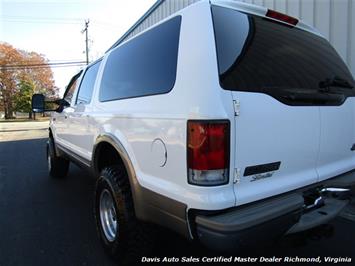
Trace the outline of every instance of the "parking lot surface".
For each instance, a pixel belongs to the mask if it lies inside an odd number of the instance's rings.
[[[18,140],[33,139],[44,138],[48,136],[47,130],[49,125],[49,121],[27,121],[25,122],[0,122],[0,141],[9,141]]]

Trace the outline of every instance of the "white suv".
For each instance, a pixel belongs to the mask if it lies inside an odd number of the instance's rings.
[[[335,217],[348,202],[346,193],[355,180],[355,100],[354,79],[346,66],[334,49],[317,31],[296,19],[274,11],[233,1],[201,1],[186,8],[109,51],[100,59],[90,65],[72,79],[49,124],[48,163],[51,177],[65,177],[70,160],[90,169],[97,178],[95,201],[95,216],[100,237],[109,253],[123,260],[142,255],[149,248],[147,224],[158,224],[169,228],[191,239],[196,239],[210,247],[218,249],[234,249],[247,242],[262,238],[269,240],[280,235],[302,231],[326,222]],[[33,99],[33,109],[43,111],[43,96],[36,95]]]

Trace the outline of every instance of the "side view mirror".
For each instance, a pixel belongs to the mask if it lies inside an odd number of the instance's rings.
[[[45,100],[45,96],[42,94],[34,94],[32,97],[32,111],[35,113],[49,112],[51,111],[62,112],[65,106],[66,107],[71,105],[64,99],[59,99],[52,101],[47,101]],[[50,104],[51,108],[46,109],[46,103],[48,103]],[[53,104],[59,105],[58,106],[58,107],[54,109],[52,108]]]
[[[32,104],[32,111],[36,113],[44,112],[45,110],[45,98],[43,94],[34,94],[32,97],[31,106]]]
[[[60,106],[67,107],[71,105],[64,99],[59,99],[52,102]]]
[[[59,99],[54,101],[50,102],[53,103],[54,103],[58,105],[58,107],[54,110],[51,111],[57,111],[55,112],[61,113],[63,111],[64,107],[67,107],[71,105],[64,99]]]

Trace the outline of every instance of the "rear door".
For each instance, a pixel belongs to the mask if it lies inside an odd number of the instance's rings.
[[[352,148],[355,142],[354,134],[354,109],[355,103],[354,98],[348,98],[341,106],[329,107],[321,107],[320,110],[321,124],[320,151],[317,167],[319,175],[319,180],[324,180],[351,170],[355,168],[355,159],[354,151]]]
[[[334,50],[324,38],[280,22],[222,7],[212,6],[212,10],[218,59],[220,86],[224,89],[231,91],[237,115],[235,117],[235,164],[236,180],[235,189],[237,204],[241,204],[282,193],[317,182],[321,178],[326,178],[354,167],[349,146],[354,135],[353,131],[352,100],[355,93],[350,89],[330,85],[336,76],[353,84],[353,80],[347,68]]]
[[[240,181],[235,187],[236,196],[240,204],[260,199],[278,194],[317,182],[318,177],[316,169],[320,132],[319,107],[288,107],[267,95],[256,93],[233,92],[233,99],[240,102],[240,115],[235,118],[235,141],[236,145],[235,158],[235,166],[240,174]]]

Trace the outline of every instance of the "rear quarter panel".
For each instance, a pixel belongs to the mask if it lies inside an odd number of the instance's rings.
[[[218,83],[212,22],[209,3],[204,1],[178,12],[182,17],[176,81],[174,87],[169,93],[165,94],[104,102],[98,102],[98,89],[94,94],[94,102],[93,123],[97,130],[96,135],[107,133],[112,134],[118,138],[124,146],[133,164],[140,185],[155,192],[186,204],[191,208],[213,210],[231,207],[235,205],[235,197],[232,184],[232,173],[229,184],[216,187],[200,187],[188,184],[187,180],[186,145],[186,125],[188,119],[229,119],[233,111],[231,93],[223,90],[215,90]],[[163,140],[167,154],[167,159],[165,165],[161,166],[162,153],[154,149],[153,142],[157,139]]]

